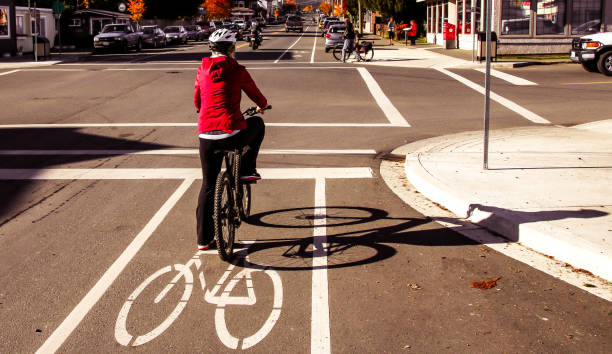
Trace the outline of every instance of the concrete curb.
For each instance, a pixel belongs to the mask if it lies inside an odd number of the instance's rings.
[[[562,229],[545,223],[535,224],[524,223],[509,212],[485,210],[479,209],[479,203],[465,198],[453,191],[453,186],[447,186],[429,172],[423,165],[420,160],[421,155],[431,148],[443,142],[447,145],[453,136],[427,139],[401,147],[406,153],[406,158],[404,166],[406,176],[410,183],[422,194],[432,201],[451,211],[456,215],[506,238],[511,242],[518,242],[539,252],[570,264],[577,268],[585,269],[596,275],[608,280],[612,280],[612,260],[600,254],[597,246]],[[461,138],[470,136],[465,134],[456,134],[454,138]]]

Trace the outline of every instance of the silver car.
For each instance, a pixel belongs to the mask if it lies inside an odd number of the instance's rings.
[[[186,44],[188,40],[188,33],[186,29],[182,26],[169,26],[163,29],[166,35],[167,43],[175,43]]]
[[[344,42],[344,32],[347,26],[343,24],[339,24],[337,25],[333,25],[329,27],[329,29],[325,35],[325,52],[328,52],[334,48],[339,46],[343,46]]]

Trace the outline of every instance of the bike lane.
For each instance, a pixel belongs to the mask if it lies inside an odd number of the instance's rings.
[[[202,290],[196,264],[192,265],[187,277],[180,279],[159,303],[153,303],[161,290],[172,281],[178,269],[195,255],[195,225],[193,217],[199,183],[199,179],[189,188],[135,257],[59,349],[63,352],[77,352],[97,348],[103,352],[133,349],[149,352],[171,351],[188,352],[225,352],[235,349],[251,349],[257,352],[279,351],[290,347],[291,351],[308,352],[311,346],[310,327],[312,280],[312,243],[314,216],[315,179],[285,180],[262,180],[253,189],[254,202],[250,224],[243,224],[237,233],[238,242],[247,246],[252,239],[247,263],[238,256],[235,268],[228,270],[228,263],[221,261],[214,251],[198,256],[208,292]],[[185,278],[193,286],[185,286]],[[173,269],[164,267],[177,264]],[[159,276],[151,278],[157,271]],[[248,291],[251,286],[254,295]]]

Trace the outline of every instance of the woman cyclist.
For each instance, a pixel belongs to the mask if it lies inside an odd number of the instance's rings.
[[[247,151],[243,154],[241,177],[243,181],[255,181],[262,178],[256,171],[256,160],[265,132],[264,121],[259,117],[244,118],[240,110],[241,90],[257,104],[257,112],[262,113],[268,105],[267,101],[255,84],[245,67],[238,64],[234,58],[236,37],[234,33],[227,29],[219,29],[209,36],[211,56],[203,58],[195,79],[194,103],[199,115],[198,119],[199,151],[203,178],[196,211],[197,225],[197,242],[199,250],[206,250],[214,246],[214,234],[213,211],[215,182],[221,168],[223,156],[220,150],[244,147]]]

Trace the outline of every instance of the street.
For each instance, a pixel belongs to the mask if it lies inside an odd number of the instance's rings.
[[[215,251],[197,251],[195,212],[201,177],[193,93],[195,73],[202,57],[209,55],[207,42],[137,53],[88,55],[73,62],[44,67],[0,71],[0,107],[0,257],[0,352],[229,352],[234,351],[315,353],[432,352],[612,352],[612,310],[610,302],[471,240],[435,222],[402,201],[381,178],[380,165],[399,146],[427,138],[482,129],[484,96],[472,85],[484,86],[484,73],[473,69],[400,67],[338,62],[324,50],[324,41],[312,24],[304,33],[286,33],[281,26],[268,26],[262,46],[255,51],[238,41],[236,59],[246,67],[273,108],[265,112],[266,134],[257,164],[263,179],[254,186],[252,217],[237,230],[237,255],[234,265],[220,260]],[[541,125],[568,126],[611,118],[606,113],[612,87],[610,78],[585,72],[579,65],[562,64],[497,70],[508,75],[492,77],[491,127],[494,138],[496,129]],[[472,287],[472,282],[496,279],[497,286],[485,290]],[[254,104],[243,94],[243,110]]]

